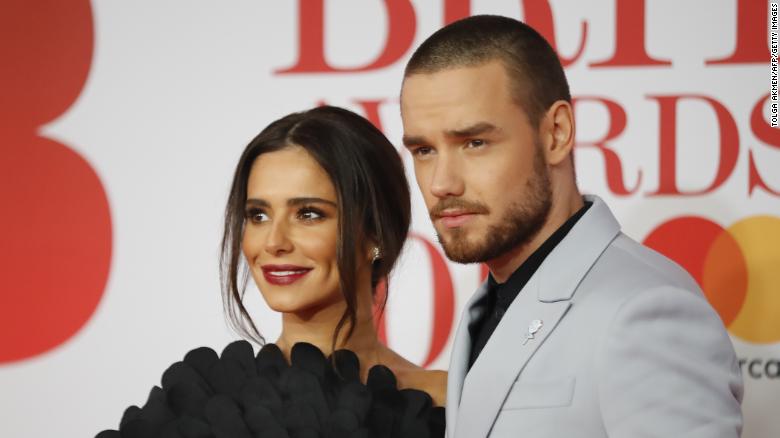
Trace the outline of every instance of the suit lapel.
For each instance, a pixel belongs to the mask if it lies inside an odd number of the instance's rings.
[[[536,273],[540,280],[538,295],[540,301],[549,302],[571,299],[579,284],[603,252],[620,232],[620,225],[602,200],[594,195],[585,195],[585,200],[594,203],[575,225],[569,233],[556,247],[545,260]]]
[[[462,387],[462,394],[454,437],[461,438],[486,437],[489,432],[513,383],[528,361],[553,330],[572,304],[568,301],[546,303],[538,301],[535,293],[538,286],[538,280],[532,279],[517,298],[503,318],[490,338],[466,377]],[[527,343],[524,343],[530,324],[533,320],[542,320],[542,326]],[[532,299],[520,299],[524,295]]]
[[[482,317],[484,309],[475,305],[487,294],[487,286],[484,282],[465,306],[453,343],[453,348],[451,353],[450,364],[448,371],[447,388],[446,420],[448,436],[452,437],[454,432],[464,379],[466,375],[471,351],[471,339],[469,327],[472,322]]]

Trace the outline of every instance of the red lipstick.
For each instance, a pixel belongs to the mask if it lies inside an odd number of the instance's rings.
[[[313,268],[309,268],[295,265],[289,265],[264,265],[261,267],[263,271],[264,277],[270,284],[277,285],[288,285],[293,283],[300,279],[310,272]]]

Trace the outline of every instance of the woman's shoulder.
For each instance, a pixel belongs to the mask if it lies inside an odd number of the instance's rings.
[[[421,368],[419,370],[408,372],[407,377],[409,380],[409,386],[423,391],[429,394],[432,398],[435,406],[444,406],[446,402],[447,372],[440,370],[428,370]]]
[[[419,366],[409,363],[408,363],[391,368],[398,381],[398,385],[400,389],[416,389],[425,392],[430,395],[435,406],[444,406],[446,402],[447,372],[440,370],[428,370]]]

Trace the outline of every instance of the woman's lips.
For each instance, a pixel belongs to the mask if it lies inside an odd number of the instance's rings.
[[[293,283],[300,279],[310,272],[313,269],[294,265],[264,265],[262,267],[263,275],[267,282],[274,285],[288,285]]]

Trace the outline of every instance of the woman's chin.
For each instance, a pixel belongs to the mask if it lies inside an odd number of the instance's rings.
[[[301,319],[307,320],[317,315],[332,314],[328,311],[341,304],[339,307],[343,307],[343,300],[339,297],[318,297],[318,299],[308,300],[303,300],[299,297],[265,297],[266,304],[274,311],[285,314],[292,314]],[[339,309],[338,314],[339,318],[343,309]]]
[[[264,296],[266,303],[270,309],[276,312],[283,313],[297,313],[302,311],[308,307],[310,307],[303,303],[299,300],[293,299],[289,299],[277,297],[272,297]]]
[[[284,294],[288,296],[266,296],[264,297],[267,304],[272,310],[281,313],[286,313],[303,315],[304,314],[310,314],[321,308],[324,300],[305,300],[301,297],[294,294]]]

